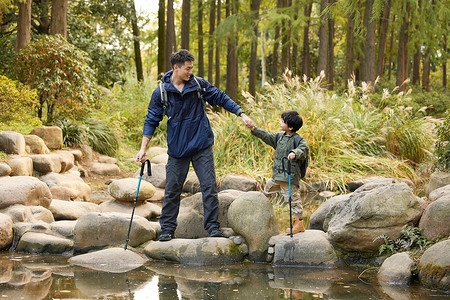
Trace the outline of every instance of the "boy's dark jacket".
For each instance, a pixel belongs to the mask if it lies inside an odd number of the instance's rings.
[[[255,127],[251,134],[263,140],[267,144],[275,149],[275,153],[272,178],[280,181],[289,182],[288,173],[283,171],[282,161],[283,157],[287,157],[290,152],[294,152],[297,159],[291,160],[291,183],[294,184],[299,185],[300,179],[300,166],[307,157],[309,152],[309,149],[305,139],[301,138],[296,148],[295,145],[295,139],[300,136],[296,133],[287,134],[282,134],[280,138],[277,141],[277,133],[270,133],[263,129]],[[285,162],[285,167],[287,170],[287,166]]]
[[[162,79],[167,95],[169,106],[171,114],[167,123],[167,135],[168,153],[170,156],[178,158],[191,156],[201,150],[212,146],[214,142],[214,137],[210,123],[205,113],[203,103],[198,96],[198,92],[199,87],[192,74],[190,80],[185,83],[182,93],[176,89],[171,80],[173,69],[164,75]],[[220,106],[233,113],[238,115],[242,112],[237,104],[223,92],[202,78],[196,77],[202,89],[202,93],[204,100],[213,106]],[[159,123],[163,118],[163,108],[161,100],[161,92],[159,86],[153,93],[148,108],[147,116],[144,124],[143,135],[151,138],[155,130]]]

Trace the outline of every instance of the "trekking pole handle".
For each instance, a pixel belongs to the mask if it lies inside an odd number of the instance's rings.
[[[149,160],[148,159],[142,163],[140,173],[141,178],[144,174],[144,171],[145,163],[147,163],[147,170],[148,176],[151,176],[151,164]]]
[[[283,157],[282,160],[282,166],[283,172],[288,172],[286,173],[289,175],[291,175],[291,162],[287,157]],[[285,160],[287,160],[287,171],[286,171],[285,164]]]

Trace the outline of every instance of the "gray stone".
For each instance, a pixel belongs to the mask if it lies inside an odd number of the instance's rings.
[[[435,190],[439,188],[450,184],[450,173],[448,172],[443,172],[437,171],[431,174],[429,182],[425,189],[425,193],[428,198],[430,194],[430,193]]]
[[[70,170],[74,167],[75,161],[74,155],[71,153],[73,152],[60,150],[52,153],[52,155],[56,155],[59,156],[60,159],[59,160],[61,164],[61,168],[60,173],[64,173]]]
[[[161,207],[155,204],[146,202],[137,202],[135,209],[135,214],[144,218],[149,219],[159,217],[161,214]],[[122,213],[131,214],[133,207],[133,203],[129,202],[122,203],[115,200],[111,200],[113,201],[108,201],[104,202],[99,205],[101,212],[118,212]]]
[[[379,282],[390,285],[408,285],[412,278],[412,270],[414,266],[414,262],[410,257],[408,253],[404,252],[395,254],[385,260],[379,270],[377,276]]]
[[[137,201],[141,202],[148,199],[152,197],[156,191],[155,187],[151,183],[144,180],[139,181],[139,179],[133,178],[126,178],[122,179],[114,180],[108,185],[108,191],[112,197],[119,201],[126,202],[134,202],[138,186],[139,186],[139,191]]]
[[[36,222],[41,221],[46,223],[50,223],[54,222],[54,217],[50,210],[41,206],[28,206],[17,204],[18,205],[13,205],[1,210],[1,212],[11,217],[14,223],[23,222]]]
[[[450,195],[450,184],[443,186],[432,191],[429,195],[429,199],[430,201],[434,201],[440,198],[441,197]]]
[[[33,161],[33,169],[41,174],[46,174],[52,172],[56,173],[60,173],[61,171],[61,157],[57,155],[49,154],[41,154],[37,155],[30,155],[30,157]]]
[[[24,135],[24,137],[26,145],[26,149],[28,154],[48,154],[50,151],[46,145],[43,139],[36,135]]]
[[[13,157],[7,161],[8,164],[11,168],[11,176],[32,176],[33,174],[33,162],[31,158],[29,157],[22,157],[17,156]]]
[[[91,197],[91,187],[87,184],[77,175],[69,173],[62,174],[54,173],[49,173],[39,178],[43,181],[49,186],[53,198],[62,200],[73,201],[90,201]]]
[[[167,164],[168,158],[169,157],[168,154],[160,154],[155,156],[150,159],[151,164]]]
[[[421,230],[421,234],[429,240],[435,241],[436,239],[450,236],[450,193],[445,196],[443,196],[434,201],[427,206],[420,220],[419,227],[422,231]]]
[[[228,210],[228,222],[231,228],[239,235],[243,236],[247,242],[249,247],[249,258],[254,261],[264,262],[267,254],[268,244],[270,237],[279,233],[277,221],[273,209],[272,203],[261,192],[246,192],[233,201]]]
[[[63,144],[63,136],[61,128],[60,128],[56,126],[42,126],[44,127],[35,128],[32,130],[30,134],[35,135],[36,135],[42,138],[49,149],[53,150],[57,150],[62,148]]]
[[[220,185],[220,189],[221,191],[230,189],[235,190],[243,191],[245,192],[252,191],[256,191],[257,189],[257,181],[253,178],[245,176],[233,175],[226,175],[223,181]]]
[[[394,240],[398,238],[403,227],[408,224],[415,224],[419,219],[422,213],[422,209],[417,197],[413,193],[410,187],[404,183],[398,183],[394,180],[383,179],[365,184],[359,188],[346,200],[342,201],[334,206],[326,218],[324,228],[328,233],[329,238],[338,246],[347,251],[376,252],[383,241],[379,239],[374,242],[377,237],[381,235],[385,235]]]
[[[157,147],[150,147],[147,151],[147,158],[151,159],[152,158],[158,155],[163,154],[167,154],[167,148],[161,147],[155,146]]]
[[[320,205],[320,207],[313,212],[310,217],[308,228],[311,229],[324,230],[324,222],[326,217],[330,211],[334,206],[340,202],[349,198],[351,194],[345,194],[336,196],[330,198]]]
[[[70,253],[73,249],[73,241],[69,239],[64,238],[49,234],[36,232],[26,232],[21,238],[16,249],[17,252],[29,253],[34,254],[59,254]]]
[[[202,238],[198,239],[176,239],[166,242],[150,242],[144,249],[145,254],[150,258],[157,260],[165,260],[172,261],[184,264],[199,264],[204,265],[215,264],[220,265],[241,262],[243,260],[245,253],[240,246],[235,245],[232,241],[226,238]]]
[[[100,175],[109,176],[113,176],[118,175],[120,174],[120,170],[118,166],[114,164],[94,163],[92,163],[90,167],[90,171],[93,173]]]
[[[80,163],[81,163],[83,155],[83,152],[79,149],[72,149],[69,151],[73,154],[75,161],[75,162]]]
[[[183,186],[182,192],[193,194],[200,192],[201,192],[200,183],[195,173],[190,172],[187,177]]]
[[[62,220],[60,221],[56,221],[50,224],[50,230],[55,233],[61,236],[71,239],[73,239],[74,229],[77,221],[75,220]]]
[[[18,133],[19,132],[7,131],[1,131],[0,134],[0,151],[3,151],[8,154],[13,154],[22,155],[26,154],[25,147],[25,140],[22,134]]]
[[[117,159],[112,157],[106,156],[99,156],[101,157],[97,157],[99,158],[97,159],[99,163],[114,164],[118,163],[117,162]]]
[[[9,248],[12,243],[13,239],[13,222],[11,218],[7,215],[0,213],[0,250],[4,250],[8,248]]]
[[[10,166],[8,164],[4,163],[0,163],[0,177],[9,176],[11,174],[12,170]]]
[[[446,291],[450,291],[450,241],[448,238],[447,240],[437,243],[425,251],[420,259],[418,267],[419,273],[419,278],[422,284],[429,288],[434,288]]]
[[[92,161],[93,157],[93,152],[92,148],[88,145],[82,144],[84,145],[80,145],[80,149],[82,153],[82,160],[81,162],[87,165],[90,165]]]
[[[87,213],[92,212],[101,212],[100,206],[96,204],[88,202],[72,201],[61,200],[57,199],[53,199],[53,200],[49,208],[52,213],[53,213],[55,220],[76,220]]]
[[[148,176],[147,168],[147,164],[145,164],[142,179],[143,180],[150,182],[151,184],[157,188],[161,188],[163,189],[165,188],[166,180],[166,165],[164,164],[151,164],[151,176]],[[135,178],[139,178],[140,176],[140,172],[141,168],[140,168],[134,173],[133,177]]]
[[[328,240],[325,232],[317,230],[305,230],[307,231],[293,235],[292,239],[289,235],[281,235],[274,237],[275,241],[275,254],[273,258],[273,265],[305,266],[334,267],[337,263],[337,256],[330,242]]]
[[[0,177],[0,209],[16,204],[21,204],[31,206],[41,206],[48,208],[50,205],[52,198],[49,188],[45,183],[34,177],[28,176],[18,176],[14,177]]]

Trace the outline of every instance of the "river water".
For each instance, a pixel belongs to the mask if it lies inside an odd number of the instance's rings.
[[[378,284],[375,269],[343,268],[334,269],[273,267],[269,264],[260,264],[246,263],[222,266],[189,266],[170,263],[150,261],[141,267],[124,273],[111,273],[98,271],[67,264],[67,256],[36,255],[23,255],[5,252],[0,255],[0,299],[144,299],[313,299],[450,299],[450,294],[424,288],[416,283],[406,287],[383,286]]]

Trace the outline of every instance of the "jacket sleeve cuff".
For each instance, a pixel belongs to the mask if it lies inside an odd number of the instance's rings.
[[[243,113],[246,113],[240,108],[234,113],[238,116],[239,116]]]

